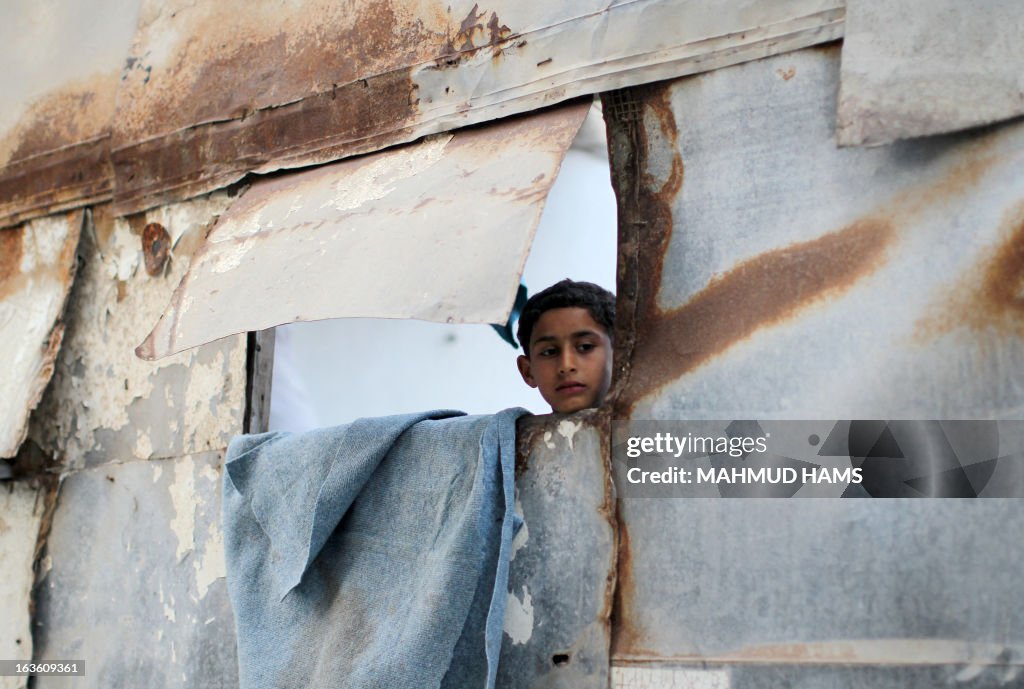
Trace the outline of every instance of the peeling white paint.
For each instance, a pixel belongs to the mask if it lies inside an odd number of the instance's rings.
[[[153,479],[153,483],[157,483],[162,475],[163,471],[162,464],[157,462],[152,464],[154,473]]]
[[[334,196],[318,206],[323,209],[332,205],[336,211],[347,211],[356,209],[368,202],[384,198],[394,190],[395,183],[422,173],[437,163],[441,158],[445,148],[452,138],[452,134],[443,134],[426,138],[422,143],[402,148],[402,160],[397,160],[377,157],[369,161],[357,170],[349,177],[334,184]]]
[[[574,437],[583,425],[580,423],[575,423],[567,419],[566,419],[559,422],[557,429],[559,434],[566,438],[569,444],[570,450],[574,450]]]
[[[175,461],[173,465],[173,479],[169,488],[170,495],[175,514],[170,523],[170,528],[177,538],[176,561],[180,563],[188,553],[194,549],[195,515],[195,488],[194,481],[195,463],[193,457],[184,457]]]
[[[226,577],[226,568],[224,556],[224,549],[223,534],[216,521],[212,521],[209,526],[202,559],[194,560],[193,565],[195,570],[196,588],[200,600],[204,598],[214,581]]]
[[[245,337],[239,337],[209,346],[223,352],[219,365],[196,366],[196,362],[210,359],[205,349],[195,350],[162,360],[159,365],[139,360],[130,354],[150,321],[157,318],[189,263],[191,253],[201,242],[206,228],[232,201],[220,192],[209,197],[148,211],[144,220],[163,224],[180,242],[180,248],[165,277],[153,278],[139,269],[119,287],[113,280],[132,272],[125,266],[138,259],[142,243],[126,220],[110,218],[108,210],[93,213],[97,227],[82,244],[87,254],[77,280],[74,317],[70,321],[51,387],[33,425],[32,436],[46,451],[65,457],[70,470],[85,466],[87,453],[96,461],[96,455],[151,457],[180,456],[225,447],[230,437],[240,432],[244,407]],[[186,422],[181,412],[186,406],[185,391],[193,395],[193,413]],[[205,396],[206,412],[200,416],[194,399]],[[148,423],[132,423],[140,418],[140,406]],[[196,384],[197,376],[210,377],[204,384]],[[36,294],[32,306],[39,306],[41,294]],[[188,425],[202,419],[199,429]]]
[[[144,429],[138,427],[134,453],[137,458],[144,459],[150,458],[153,454],[153,449],[149,435]]]
[[[36,491],[22,482],[0,483],[0,513],[8,527],[0,531],[0,618],[0,658],[27,660],[32,658],[32,643],[31,620],[29,614],[31,590],[33,585],[32,561],[41,519],[41,510],[36,510]],[[4,689],[11,685],[2,683],[5,678],[0,678],[0,686]]]
[[[546,447],[551,450],[555,449],[555,444],[552,440],[552,433],[549,431],[545,431],[543,435],[543,441]]]
[[[255,246],[256,242],[252,239],[246,239],[229,249],[224,249],[216,254],[206,254],[214,259],[210,270],[214,273],[226,273],[238,267],[247,253]]]
[[[533,612],[532,598],[525,585],[522,588],[523,599],[518,598],[513,592],[509,592],[507,602],[504,624],[504,631],[512,640],[513,644],[520,645],[527,643],[532,636],[534,619]]]
[[[212,483],[217,483],[220,478],[219,472],[211,464],[205,464],[200,470],[200,476]]]
[[[527,523],[523,514],[523,510],[517,489],[515,500],[515,512],[523,518],[523,522],[519,530],[515,535],[511,544],[511,548],[510,561],[514,561],[519,550],[526,546],[529,538],[529,528]]]
[[[20,247],[21,255],[14,264],[15,256],[4,256],[12,264],[4,267],[11,273],[4,276],[5,293],[0,302],[0,358],[4,363],[4,373],[0,377],[0,400],[4,401],[0,415],[0,457],[14,457],[27,434],[30,414],[40,401],[53,373],[63,331],[59,321],[69,290],[75,265],[74,249],[77,245],[83,216],[81,211],[31,221],[21,227],[3,230],[12,247]]]

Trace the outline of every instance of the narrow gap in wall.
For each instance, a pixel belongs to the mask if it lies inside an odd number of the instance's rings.
[[[460,409],[470,413],[492,413],[508,407],[521,406],[539,414],[550,412],[537,391],[524,385],[514,362],[520,351],[505,343],[489,325],[431,323],[411,320],[365,319],[337,319],[276,327],[269,429],[297,431],[346,423],[360,417],[388,415],[438,408]],[[617,240],[616,204],[610,181],[604,123],[597,106],[589,114],[566,157],[548,198],[522,278],[531,295],[565,277],[593,282],[615,291]]]

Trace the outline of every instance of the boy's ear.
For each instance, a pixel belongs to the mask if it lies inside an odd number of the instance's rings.
[[[536,388],[538,386],[532,375],[529,358],[524,355],[519,355],[517,359],[517,366],[524,381],[529,387]]]

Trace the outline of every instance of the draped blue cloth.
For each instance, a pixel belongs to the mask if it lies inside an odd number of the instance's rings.
[[[509,409],[492,416],[466,416],[457,411],[439,411],[357,420],[351,424],[299,433],[276,432],[236,437],[228,447],[223,488],[223,519],[228,590],[235,616],[241,689],[308,688],[446,689],[494,686],[504,618],[511,540],[518,521],[514,512],[515,422],[527,410]]]

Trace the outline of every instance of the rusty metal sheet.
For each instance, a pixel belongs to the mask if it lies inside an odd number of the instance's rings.
[[[33,647],[30,623],[31,593],[34,582],[33,562],[43,511],[38,489],[25,482],[0,482],[0,584],[0,619],[4,620],[0,628],[0,657],[10,660],[31,660]],[[25,689],[27,678],[4,676],[0,678],[0,689]]]
[[[608,681],[611,606],[615,567],[614,500],[605,443],[607,422],[599,413],[591,412],[570,417],[555,415],[522,418],[517,427],[516,509],[525,521],[513,542],[508,598],[497,682],[498,688],[607,689]]]
[[[131,354],[139,336],[139,327],[157,318],[212,223],[233,201],[224,193],[164,207],[127,220],[112,218],[109,205],[97,207],[90,217],[81,247],[83,265],[69,306],[66,334],[52,383],[32,420],[30,437],[68,469],[131,458],[173,457],[226,447],[231,437],[242,431],[245,406],[246,370],[246,336],[230,338],[166,360],[157,365],[140,361]],[[169,259],[154,277],[144,267],[167,248],[146,242],[146,228],[158,224],[170,239]]]
[[[72,0],[54,0],[42,3],[28,0],[0,4],[0,42],[8,64],[17,64],[17,69],[6,70],[0,95],[0,227],[109,198],[112,193],[113,171],[109,155],[110,131],[115,99],[124,60],[133,37],[140,0],[99,0],[86,4]]]
[[[237,686],[237,665],[233,618],[227,596],[220,512],[221,455],[211,452],[165,460],[125,461],[69,473],[61,483],[36,593],[35,633],[37,658],[78,658],[86,660],[85,677],[37,677],[34,682],[39,689],[160,686],[168,688]]]
[[[836,148],[833,129],[840,52],[835,46],[796,52],[606,97],[605,108],[621,217],[617,382],[611,399],[621,419],[1014,419],[1024,410],[1024,352],[1020,296],[1024,281],[1024,122],[947,137],[900,142],[884,148]],[[728,665],[736,686],[774,686],[737,667],[767,666],[761,676],[841,687],[865,686],[864,678],[876,675],[889,687],[901,666],[935,665],[951,675],[1019,678],[1024,626],[1015,611],[1024,589],[1018,574],[1016,534],[1024,525],[1024,506],[1013,500],[723,500],[621,499],[619,565],[612,661],[617,667],[687,669]],[[799,674],[796,665],[819,665],[823,670]]]
[[[950,132],[1009,119],[1024,114],[1024,5],[1014,0],[991,0],[965,3],[954,0],[849,0],[847,30],[843,47],[837,133],[839,145],[879,145],[906,138]]]
[[[321,163],[402,143],[428,135],[532,110],[581,95],[693,73],[839,38],[842,33],[844,0],[790,0],[762,3],[679,0],[577,0],[569,3],[390,0],[342,4],[319,0],[295,0],[287,4],[241,0],[147,0],[142,7],[138,29],[118,98],[113,147],[116,182],[115,210],[120,215],[223,187],[246,174]]]
[[[411,146],[256,183],[215,226],[159,322],[137,351],[142,358],[154,359],[235,333],[260,330],[292,321],[345,317],[415,318],[441,322],[504,323],[512,306],[522,268],[546,198],[565,153],[589,108],[586,102],[451,135],[442,135]]]
[[[75,254],[83,221],[83,212],[75,212],[32,221],[16,229],[0,230],[0,356],[6,363],[4,373],[0,379],[0,458],[14,457],[27,433],[29,416],[38,403],[54,371],[54,365],[64,334],[63,312],[76,270]]]

